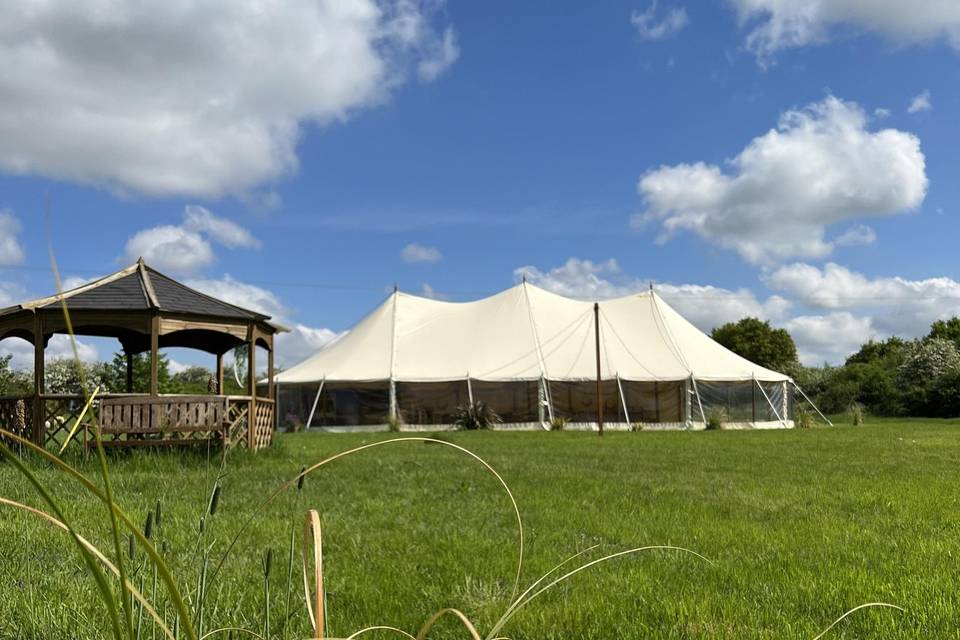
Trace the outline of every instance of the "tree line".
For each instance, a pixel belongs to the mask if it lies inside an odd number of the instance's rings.
[[[905,339],[894,336],[881,341],[869,340],[840,365],[803,366],[798,360],[796,345],[788,331],[749,316],[735,323],[728,323],[714,329],[710,336],[722,345],[762,366],[791,376],[824,413],[842,413],[858,406],[873,414],[883,416],[960,417],[960,317],[935,321],[928,334],[916,339]]]
[[[127,365],[124,353],[116,353],[110,361],[86,363],[70,358],[59,358],[45,363],[45,389],[48,394],[79,394],[83,392],[85,381],[88,392],[99,386],[101,393],[126,393]],[[161,352],[158,359],[158,392],[165,394],[177,394],[200,395],[217,392],[213,371],[201,366],[191,366],[176,373],[171,373],[169,359]],[[0,395],[28,395],[33,393],[33,371],[14,369],[11,365],[12,355],[0,356]],[[133,393],[149,393],[150,363],[148,354],[138,354],[133,357]],[[247,392],[237,384],[232,375],[232,371],[227,371],[224,382],[224,393],[230,395],[243,395]]]

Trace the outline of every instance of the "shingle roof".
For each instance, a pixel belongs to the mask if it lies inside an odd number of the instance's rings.
[[[0,316],[28,309],[56,309],[64,302],[70,311],[118,311],[156,310],[169,313],[246,320],[269,321],[269,316],[231,304],[195,290],[149,267],[140,259],[137,263],[110,275],[65,292],[0,310]]]

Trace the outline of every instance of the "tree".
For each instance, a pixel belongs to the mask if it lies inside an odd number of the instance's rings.
[[[846,360],[846,365],[857,364],[866,364],[883,362],[895,368],[901,364],[908,350],[909,343],[900,338],[894,336],[882,341],[870,340],[861,346],[859,351],[849,356]]]
[[[127,391],[126,382],[126,355],[122,352],[116,352],[110,362],[104,364],[104,382],[108,391],[116,393],[123,393]],[[146,353],[133,355],[133,393],[150,393],[150,355]],[[169,362],[166,354],[160,353],[158,357],[158,393],[170,393],[175,392],[171,385],[171,377],[169,371]]]
[[[195,394],[200,395],[212,392],[215,385],[213,373],[205,367],[199,366],[190,366],[182,371],[175,374],[171,377],[171,386],[175,389],[175,393]]]
[[[932,323],[930,332],[927,337],[929,339],[939,338],[948,340],[954,343],[954,345],[960,350],[960,318],[954,317],[947,320],[938,320]]]
[[[0,356],[0,395],[26,395],[32,393],[33,387],[32,372],[21,371],[11,368],[12,355],[5,356]]]
[[[746,317],[735,323],[728,323],[714,329],[711,333],[712,338],[725,347],[761,366],[778,371],[786,370],[797,361],[797,352],[795,343],[789,333],[784,329],[775,329],[767,322],[751,317]]]

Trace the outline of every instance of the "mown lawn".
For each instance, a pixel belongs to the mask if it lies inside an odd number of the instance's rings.
[[[960,638],[960,422],[875,422],[865,426],[783,432],[609,433],[602,439],[587,433],[453,433],[440,436],[474,451],[502,473],[516,495],[527,529],[526,584],[575,551],[600,543],[595,554],[651,544],[681,545],[709,557],[711,564],[677,552],[652,552],[592,568],[531,603],[503,631],[513,639],[642,638],[813,638],[843,612],[862,603],[880,601],[901,605],[907,613],[875,609],[855,614],[828,634],[829,638]],[[368,625],[389,624],[414,632],[431,613],[447,605],[463,610],[485,632],[508,604],[518,547],[513,513],[496,480],[470,459],[443,445],[404,443],[370,450],[327,466],[308,479],[302,492],[287,493],[259,516],[209,591],[205,630],[234,624],[262,632],[264,603],[261,558],[266,548],[273,548],[271,637],[282,638],[286,614],[287,552],[292,528],[299,533],[308,507],[322,513],[330,632],[341,637]],[[103,638],[108,632],[94,586],[66,535],[6,507],[0,513],[0,638]],[[159,498],[163,507],[162,538],[186,592],[192,593],[198,574],[197,531],[217,470],[216,454],[140,451],[111,455],[113,479],[122,506],[140,522]],[[206,540],[215,555],[266,494],[305,465],[358,444],[389,438],[392,434],[281,435],[273,449],[257,455],[231,455],[218,513],[207,523]],[[109,549],[105,512],[59,473],[32,461],[88,537]],[[10,464],[0,464],[0,496],[41,504]],[[308,638],[307,618],[296,573],[286,637]],[[440,625],[431,638],[466,638],[452,623]],[[97,470],[92,460],[79,463],[90,476]]]

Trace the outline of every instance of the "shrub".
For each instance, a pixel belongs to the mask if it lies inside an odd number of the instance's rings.
[[[706,421],[706,430],[721,430],[724,424],[727,420],[727,413],[725,408],[719,408],[717,409],[713,409],[708,413]]]
[[[795,410],[794,415],[794,423],[797,429],[809,429],[813,427],[814,422],[812,413],[806,406],[798,405]]]
[[[454,413],[454,424],[459,427],[466,430],[489,429],[494,425],[502,422],[501,417],[482,401],[474,401],[458,406]]]
[[[862,404],[855,402],[850,405],[848,411],[851,421],[854,426],[859,426],[863,424],[865,420],[864,409]]]
[[[402,424],[403,423],[401,418],[398,413],[398,415],[392,415],[388,416],[387,422],[389,431],[394,432],[399,432]]]
[[[564,431],[568,424],[568,419],[564,417],[560,416],[554,416],[550,421],[550,431]]]

